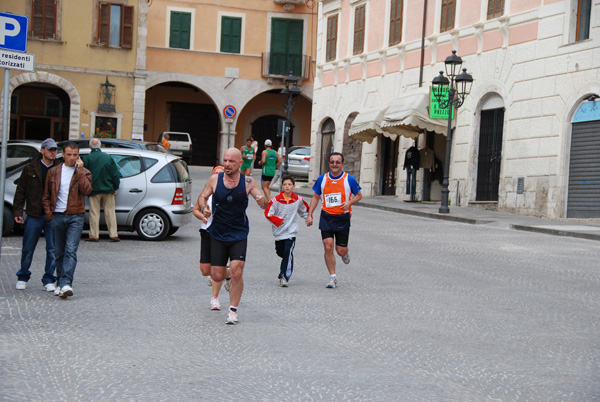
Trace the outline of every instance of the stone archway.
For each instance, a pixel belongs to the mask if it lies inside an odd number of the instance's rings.
[[[53,85],[65,91],[69,98],[70,102],[69,110],[68,135],[69,139],[74,139],[78,138],[80,123],[81,99],[77,89],[67,80],[59,76],[50,73],[37,71],[39,72],[21,74],[14,77],[10,80],[9,87],[9,92],[11,95],[18,86],[34,83],[43,83]]]

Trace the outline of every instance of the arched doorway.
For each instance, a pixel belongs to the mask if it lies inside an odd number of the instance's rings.
[[[329,117],[323,124],[321,131],[321,147],[320,170],[320,174],[323,174],[329,171],[329,155],[334,151],[334,147],[333,143],[335,132],[335,122]]]
[[[254,168],[258,168],[262,167],[257,163],[261,160],[260,156],[265,148],[264,145],[265,140],[270,139],[273,144],[273,149],[277,150],[281,140],[279,128],[284,126],[280,121],[286,121],[282,117],[275,115],[266,115],[257,119],[251,123],[252,127],[252,135],[258,143],[257,155]],[[291,125],[289,133],[290,137],[290,146],[297,145],[293,143],[294,135],[293,136],[294,125]]]
[[[188,132],[192,139],[192,165],[213,166],[218,160],[218,146],[220,127],[220,118],[218,110],[208,95],[194,86],[179,82],[166,82],[150,88],[146,91],[145,128],[144,139],[155,142],[164,131]]]
[[[53,138],[57,141],[69,139],[69,124],[70,100],[68,94],[62,89],[51,84],[39,83],[31,83],[19,86],[13,91],[11,98],[10,139],[33,139],[42,140],[48,138]]]
[[[502,148],[503,131],[504,113],[505,109],[503,100],[498,94],[492,94],[483,100],[481,111],[477,176],[476,195],[476,201],[498,201],[498,194],[500,175]]]
[[[570,151],[567,208],[567,218],[600,218],[600,178],[600,161],[598,157],[600,146],[600,102],[593,97],[586,101],[582,102],[573,118]]]
[[[358,112],[354,112],[349,115],[345,122],[343,138],[343,148],[342,152],[345,160],[344,171],[345,171],[355,177],[358,182],[360,182],[361,159],[362,151],[362,141],[351,138],[348,134],[353,121],[358,116]]]

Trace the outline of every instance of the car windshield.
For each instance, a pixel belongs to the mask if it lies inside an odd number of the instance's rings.
[[[309,156],[310,154],[310,148],[297,148],[289,152],[290,155],[296,155]]]

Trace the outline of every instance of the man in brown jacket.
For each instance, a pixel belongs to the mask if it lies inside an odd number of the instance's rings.
[[[77,261],[77,252],[83,228],[85,211],[84,196],[89,194],[92,190],[92,174],[83,167],[83,163],[79,156],[79,148],[76,143],[69,142],[63,146],[64,162],[49,170],[47,175],[45,189],[42,201],[47,220],[51,222],[55,248],[54,252],[58,285],[55,294],[63,298],[73,295],[72,283]]]

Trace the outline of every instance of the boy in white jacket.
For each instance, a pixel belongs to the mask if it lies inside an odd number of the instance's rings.
[[[293,252],[295,245],[296,237],[298,230],[298,222],[295,214],[300,215],[305,221],[308,217],[308,204],[304,201],[302,197],[294,193],[295,185],[295,180],[290,176],[284,176],[282,179],[282,192],[271,200],[265,210],[265,217],[274,225],[272,229],[275,240],[275,247],[277,255],[282,259],[279,276],[281,287],[287,287],[288,283],[293,271]]]

